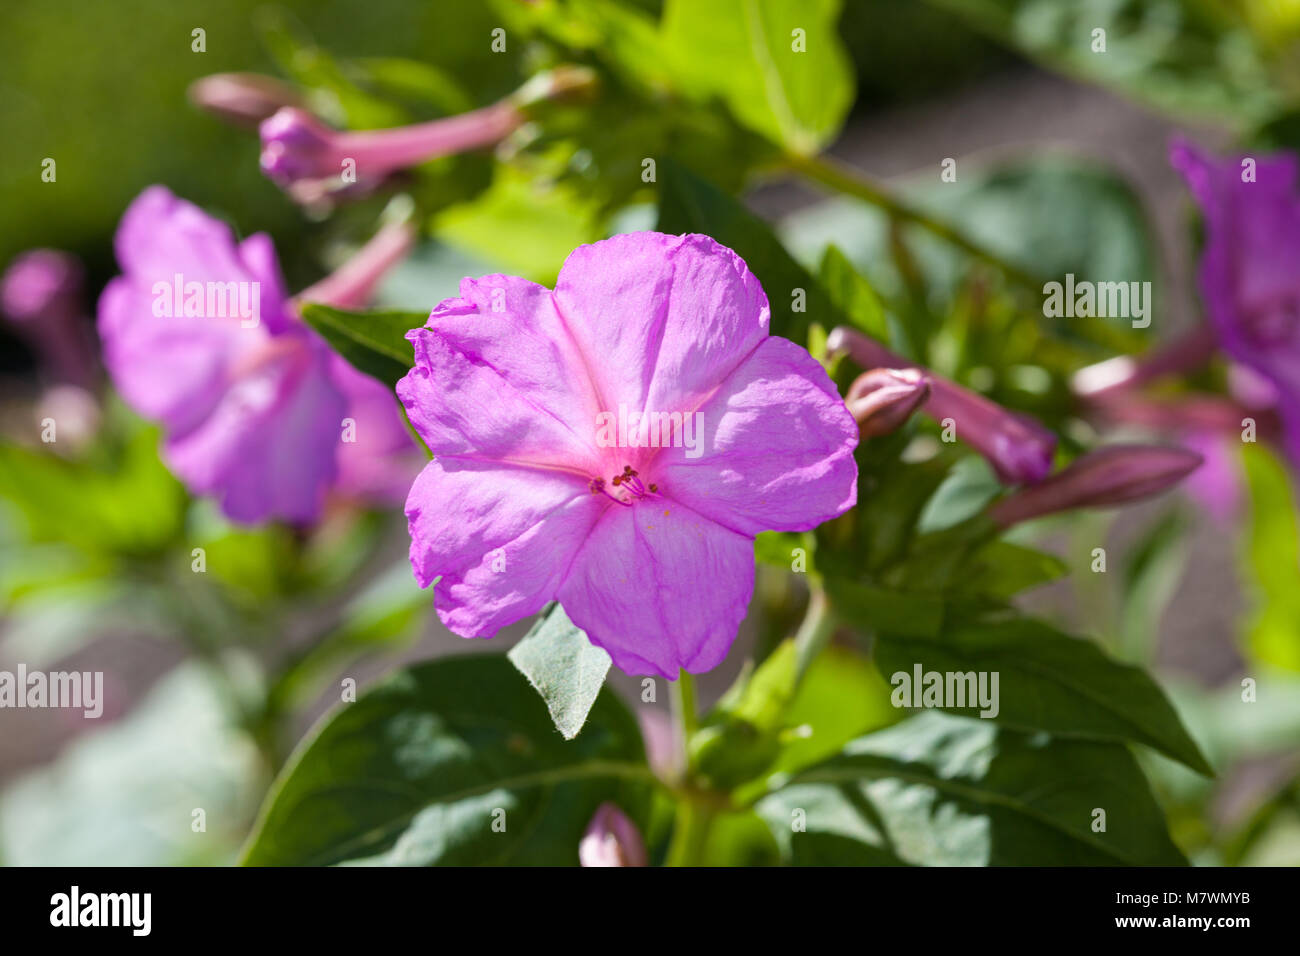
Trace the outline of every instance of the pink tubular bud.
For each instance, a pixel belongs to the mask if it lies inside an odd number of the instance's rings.
[[[990,462],[1001,481],[1008,484],[1029,484],[1040,481],[1050,473],[1056,442],[1056,436],[1034,421],[1003,408],[990,400],[927,370],[923,370],[929,386],[929,397],[924,406],[925,414],[942,423],[949,420],[955,425],[957,437],[973,447]],[[828,335],[827,348],[829,354],[847,353],[863,368],[920,368],[860,333],[846,327],[837,327]]]
[[[294,88],[272,77],[249,73],[221,73],[202,77],[191,84],[188,91],[189,99],[198,107],[236,125],[256,129],[258,125],[284,107],[297,107],[302,105],[303,99]]]
[[[877,437],[892,433],[902,426],[913,413],[929,398],[930,388],[924,373],[917,369],[878,368],[863,373],[851,384],[845,400],[850,412],[858,423],[862,438]]]
[[[1110,507],[1155,496],[1171,488],[1202,464],[1202,456],[1185,448],[1141,445],[1114,445],[1098,449],[1082,456],[1062,471],[1033,486],[1022,489],[994,504],[988,514],[999,526],[1006,527],[1043,515],[1079,508]]]
[[[583,867],[648,867],[648,857],[643,839],[633,822],[614,803],[604,802],[597,810],[579,845],[579,860]]]
[[[415,240],[415,229],[408,221],[385,225],[363,246],[335,271],[302,291],[295,298],[302,302],[315,302],[345,309],[356,309],[365,306],[383,277],[410,252]]]

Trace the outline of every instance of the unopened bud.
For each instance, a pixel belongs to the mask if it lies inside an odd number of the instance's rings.
[[[846,404],[858,424],[862,438],[877,437],[892,433],[902,426],[913,413],[929,398],[930,388],[924,373],[918,369],[906,368],[902,369],[878,368],[863,373],[851,384],[846,397]]]
[[[274,78],[252,73],[221,73],[203,77],[191,84],[188,91],[189,98],[195,105],[233,124],[256,129],[261,122],[273,115],[283,107],[298,107],[303,105],[303,99],[294,88]]]
[[[1114,445],[1098,449],[1080,457],[1060,472],[1036,484],[1020,490],[995,504],[988,513],[998,525],[1006,527],[1043,515],[1079,508],[1110,507],[1155,496],[1171,488],[1202,464],[1202,456],[1185,448],[1141,445]]]
[[[643,838],[633,822],[613,803],[604,802],[597,810],[579,845],[579,860],[583,867],[648,867],[648,857]]]

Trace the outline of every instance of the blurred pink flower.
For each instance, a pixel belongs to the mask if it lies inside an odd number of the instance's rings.
[[[1198,281],[1217,340],[1225,352],[1269,381],[1278,390],[1277,410],[1282,422],[1284,447],[1292,461],[1300,464],[1300,267],[1300,194],[1297,190],[1298,157],[1288,152],[1254,158],[1216,158],[1181,140],[1171,150],[1171,162],[1183,175],[1204,214],[1206,239]]]
[[[401,414],[387,389],[344,362],[298,317],[284,289],[271,239],[260,233],[237,243],[227,226],[157,185],[144,191],[125,212],[115,240],[122,275],[109,282],[99,301],[99,325],[106,365],[118,390],[137,411],[162,423],[166,433],[163,454],[170,468],[197,494],[217,496],[227,517],[246,524],[272,518],[307,523],[318,518],[327,492],[338,483],[343,460],[358,453],[346,440],[347,418],[354,419],[354,435],[367,441],[363,455],[397,450]]]
[[[85,313],[82,300],[83,284],[83,269],[78,259],[70,254],[50,249],[34,249],[16,257],[0,279],[0,308],[36,352],[41,362],[56,380],[87,389],[94,383],[96,365],[90,328],[84,320]]]

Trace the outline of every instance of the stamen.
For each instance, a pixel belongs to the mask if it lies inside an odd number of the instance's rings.
[[[605,479],[597,477],[589,481],[589,489],[594,494],[603,494],[612,501],[618,504],[628,507],[632,506],[631,502],[628,502],[610,493],[605,486]],[[616,480],[614,484],[619,484]]]

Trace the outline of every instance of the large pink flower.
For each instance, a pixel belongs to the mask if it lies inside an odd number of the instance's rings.
[[[1206,238],[1198,280],[1213,328],[1225,353],[1271,382],[1278,394],[1277,408],[1285,434],[1285,446],[1291,460],[1300,465],[1300,215],[1300,193],[1297,189],[1300,161],[1292,152],[1259,157],[1254,164],[1254,176],[1247,176],[1239,158],[1218,159],[1181,140],[1171,149],[1172,164],[1182,173],[1204,214]]]
[[[99,300],[99,326],[106,365],[118,390],[138,412],[163,424],[167,436],[162,453],[169,466],[194,493],[217,497],[225,514],[235,521],[254,522],[272,518],[303,522],[317,518],[330,487],[367,492],[379,482],[357,459],[363,455],[375,458],[411,448],[396,403],[382,385],[351,368],[296,316],[283,286],[272,241],[261,233],[236,243],[229,227],[157,185],[145,190],[125,212],[114,243],[123,274],[110,281]]]
[[[808,530],[856,503],[856,425],[823,369],[801,346],[768,334],[769,306],[760,284],[737,255],[707,237],[636,233],[580,247],[569,256],[552,291],[522,279],[499,275],[463,280],[460,297],[440,303],[424,328],[410,332],[417,364],[396,388],[413,424],[435,455],[416,481],[407,500],[413,570],[421,586],[433,584],[438,616],[456,634],[485,637],[558,599],[572,620],[626,672],[675,678],[680,670],[706,672],[723,660],[746,611],[754,581],[753,538],[760,530]]]

